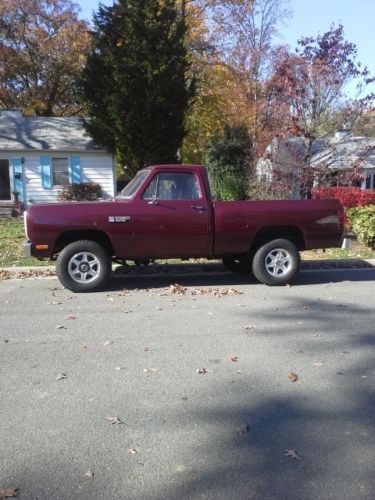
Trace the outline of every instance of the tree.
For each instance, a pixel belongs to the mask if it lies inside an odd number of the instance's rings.
[[[216,134],[212,137],[208,143],[205,155],[205,162],[210,174],[213,185],[214,194],[218,200],[237,200],[246,198],[247,178],[250,173],[252,166],[252,142],[248,134],[246,127],[242,126],[231,127],[225,126],[224,131]]]
[[[343,125],[353,124],[353,118],[359,116],[373,100],[374,95],[370,94],[360,98],[360,94],[372,80],[367,69],[363,68],[357,60],[357,50],[355,45],[345,40],[343,26],[336,27],[332,25],[329,31],[316,37],[306,37],[298,40],[298,47],[294,53],[289,53],[284,49],[280,49],[280,53],[275,63],[275,71],[272,85],[275,97],[288,105],[289,111],[289,124],[285,127],[283,136],[297,136],[304,139],[304,151],[300,174],[301,184],[301,197],[309,197],[312,186],[322,173],[311,166],[311,162],[313,147],[316,138],[329,129],[333,130]],[[358,95],[356,99],[349,99],[345,93],[346,86],[353,81],[357,82]]]
[[[91,136],[101,145],[117,155],[131,174],[143,167],[152,163],[175,162],[185,133],[184,118],[194,91],[194,82],[188,79],[187,73],[189,66],[184,40],[186,27],[174,0],[120,0],[111,7],[100,6],[98,12],[94,17],[93,48],[88,57],[83,75],[82,84],[83,94],[88,104],[89,118],[86,122],[86,127]]]
[[[225,123],[234,126],[241,124],[246,126],[254,142],[254,151],[262,149],[283,120],[288,111],[281,101],[274,101],[273,87],[269,84],[272,78],[274,50],[273,42],[277,32],[277,26],[289,13],[284,7],[285,0],[193,0],[186,3],[186,14],[189,27],[189,47],[193,65],[198,76],[197,90],[198,95],[188,116],[188,132],[185,142],[184,156],[187,155],[189,160],[201,161],[202,153],[209,138],[217,132],[223,131]]]
[[[81,111],[76,92],[75,79],[80,72],[90,43],[90,37],[87,24],[78,19],[78,6],[69,0],[3,0],[0,5],[0,106],[7,108],[18,107],[23,108],[25,114],[47,116],[68,116]]]

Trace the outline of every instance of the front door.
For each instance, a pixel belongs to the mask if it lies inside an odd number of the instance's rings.
[[[134,218],[134,241],[136,256],[153,257],[206,256],[210,253],[212,241],[209,229],[209,208],[203,196],[203,192],[198,179],[193,172],[183,172],[160,172],[155,175],[137,202]]]
[[[5,159],[0,159],[0,201],[10,201],[11,199],[10,173],[9,172],[9,161]]]

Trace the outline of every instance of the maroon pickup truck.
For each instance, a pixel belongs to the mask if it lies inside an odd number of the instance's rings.
[[[343,232],[343,208],[337,200],[265,201],[212,201],[208,176],[204,166],[188,165],[158,165],[141,170],[113,201],[60,203],[45,205],[31,205],[25,213],[25,227],[28,240],[25,244],[25,255],[40,259],[57,258],[57,273],[62,285],[75,292],[95,291],[102,287],[111,275],[111,261],[122,262],[126,260],[145,261],[160,258],[197,258],[222,259],[225,266],[235,273],[253,273],[260,282],[269,285],[280,285],[289,283],[299,269],[299,250],[339,246]]]

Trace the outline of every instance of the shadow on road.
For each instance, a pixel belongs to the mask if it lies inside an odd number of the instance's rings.
[[[179,283],[185,286],[213,286],[217,287],[241,285],[256,284],[260,286],[266,286],[259,284],[253,275],[236,275],[226,271],[222,266],[216,265],[189,264],[185,266],[177,265],[152,266],[141,268],[128,273],[126,269],[117,268],[113,274],[108,286],[106,290],[119,290],[125,288],[132,289],[155,288],[165,287],[173,283]],[[313,284],[338,283],[344,281],[361,282],[375,281],[375,268],[365,268],[363,269],[344,269],[304,270],[300,271],[293,281],[293,286],[305,286]]]

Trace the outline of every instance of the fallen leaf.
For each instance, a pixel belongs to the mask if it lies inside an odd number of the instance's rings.
[[[229,361],[233,362],[237,362],[239,358],[238,356],[234,355],[228,355],[228,357]]]
[[[148,352],[152,349],[148,346],[145,346],[144,349],[145,352]]]
[[[76,316],[69,316],[65,319],[69,320],[73,320],[77,319]]]
[[[256,328],[256,325],[252,325],[251,324],[244,326],[244,328],[242,329],[247,330],[251,330]]]
[[[288,377],[290,381],[294,383],[295,382],[298,380],[298,375],[296,373],[292,372],[290,372]]]
[[[212,371],[205,368],[200,368],[196,370],[196,373],[199,374],[205,374],[211,372],[212,374]]]
[[[249,424],[246,424],[246,425],[240,428],[235,432],[240,435],[247,434],[250,432],[251,428]]]
[[[107,417],[107,419],[110,423],[110,424],[114,425],[112,424],[124,424],[124,422],[118,417]]]
[[[89,479],[93,479],[94,475],[95,474],[91,471],[89,470],[84,474],[84,478],[85,477]]]
[[[284,455],[285,456],[295,460],[300,460],[300,457],[295,450],[291,449],[286,449]]]
[[[316,367],[320,367],[325,365],[325,363],[323,362],[314,362],[316,363],[312,363],[312,366]]]
[[[134,448],[129,448],[128,451],[128,453],[133,455],[136,454],[137,454],[137,450]]]
[[[86,350],[85,351],[88,349],[88,345],[84,344],[83,346],[82,344],[82,350]]]
[[[56,325],[56,329],[66,329],[66,327],[62,325],[58,325],[57,327]]]
[[[106,346],[113,344],[113,341],[108,340],[103,344]]]
[[[155,373],[160,372],[160,369],[156,368],[154,368],[148,369],[146,368],[142,371],[145,373]]]
[[[56,380],[62,380],[67,378],[67,375],[64,373],[58,373],[57,378],[56,376]]]
[[[187,290],[186,288],[179,284],[173,284],[169,286],[168,291],[169,293],[176,294],[185,294]]]
[[[2,500],[6,498],[16,497],[18,494],[19,493],[19,489],[14,486],[10,486],[4,490],[0,490],[0,500]]]

